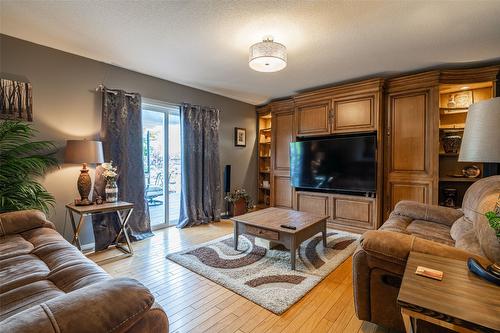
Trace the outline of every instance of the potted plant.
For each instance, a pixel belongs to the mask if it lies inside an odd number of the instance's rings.
[[[497,239],[500,243],[500,206],[497,202],[497,205],[495,211],[489,211],[485,213],[485,215],[488,220],[489,224],[496,234]],[[500,262],[496,262],[489,266],[489,271],[499,278],[500,278]]]
[[[249,209],[253,208],[253,202],[251,198],[244,188],[239,188],[228,194],[225,198],[230,204],[230,208],[231,210],[230,215],[235,216],[241,215],[246,213]]]
[[[50,168],[59,166],[57,160],[53,155],[56,148],[52,142],[48,141],[31,141],[37,132],[29,124],[17,121],[0,121],[0,213],[4,212],[28,209],[37,209],[42,211],[48,213],[50,207],[54,207],[55,201],[53,195],[48,192],[38,181]]]

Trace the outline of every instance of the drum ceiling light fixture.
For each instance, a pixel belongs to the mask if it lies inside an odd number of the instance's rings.
[[[255,71],[264,72],[276,72],[285,68],[287,64],[287,56],[286,47],[279,43],[273,41],[273,37],[269,36],[264,38],[262,42],[257,43],[251,46],[249,50],[249,67]]]

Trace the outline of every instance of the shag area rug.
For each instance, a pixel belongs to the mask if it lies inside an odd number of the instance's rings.
[[[255,244],[255,237],[248,235],[240,235],[238,247],[238,251],[234,250],[233,235],[227,235],[209,242],[195,246],[189,249],[168,255],[167,258],[227,288],[245,297],[255,303],[277,314],[283,313],[351,255],[354,251],[358,242],[359,235],[333,230],[327,230],[327,248],[323,248],[321,233],[302,243],[298,252],[295,271],[290,270],[290,253],[283,246],[270,250]]]

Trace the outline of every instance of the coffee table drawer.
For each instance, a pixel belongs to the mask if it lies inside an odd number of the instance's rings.
[[[247,225],[245,229],[246,229],[246,233],[259,237],[260,237],[272,240],[279,240],[279,234],[278,232],[253,226]]]

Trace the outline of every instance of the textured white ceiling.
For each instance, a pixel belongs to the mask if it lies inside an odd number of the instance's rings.
[[[407,71],[441,64],[489,60],[500,57],[500,0],[480,1],[243,1],[14,1],[0,0],[1,21],[0,28],[2,33],[90,58],[255,104],[274,98],[290,95],[299,90],[374,74]],[[248,68],[248,47],[266,35],[270,35],[288,47],[288,68],[278,73],[257,73]]]

